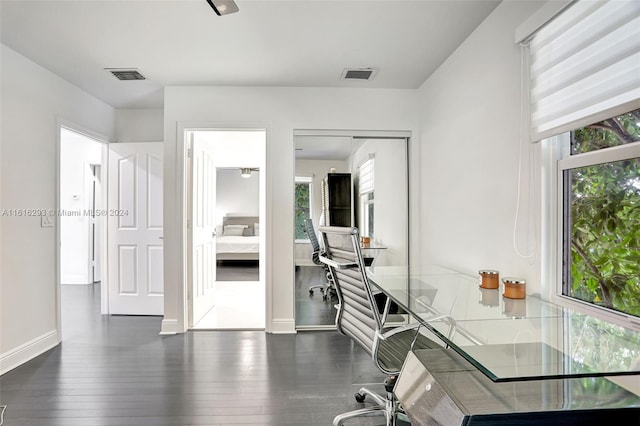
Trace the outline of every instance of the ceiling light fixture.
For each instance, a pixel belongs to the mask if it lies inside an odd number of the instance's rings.
[[[238,6],[235,4],[234,0],[206,0],[213,9],[218,16],[220,16],[238,12],[239,10]]]

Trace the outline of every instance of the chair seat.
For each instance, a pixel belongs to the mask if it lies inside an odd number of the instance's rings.
[[[382,367],[389,371],[395,372],[399,373],[409,352],[416,333],[416,329],[410,329],[391,336],[388,339],[379,341],[378,358],[379,362]],[[426,349],[441,348],[441,345],[423,335],[419,335],[413,348],[414,350],[421,349]]]

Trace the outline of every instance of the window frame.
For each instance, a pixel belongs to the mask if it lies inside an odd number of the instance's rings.
[[[585,153],[570,155],[570,149],[571,139],[569,131],[559,135],[543,140],[542,153],[545,163],[543,167],[548,168],[549,173],[544,174],[549,180],[547,187],[549,197],[543,197],[543,214],[548,210],[550,222],[545,235],[549,242],[548,246],[547,266],[543,265],[542,277],[547,277],[554,285],[549,286],[549,296],[552,301],[568,308],[577,310],[599,318],[602,318],[622,326],[640,329],[640,317],[593,304],[564,294],[564,268],[570,266],[565,264],[565,240],[566,236],[565,228],[568,224],[568,215],[565,192],[569,190],[566,186],[564,174],[566,170],[608,163],[633,158],[640,157],[640,141]],[[545,207],[544,199],[549,200],[549,204]]]
[[[294,204],[295,202],[295,186],[299,184],[307,184],[309,188],[309,218],[313,220],[313,205],[314,207],[313,198],[314,193],[313,190],[313,177],[303,176],[295,176],[294,181]],[[310,243],[310,238],[304,239],[294,239],[294,243]],[[295,211],[294,214],[294,233],[295,231],[295,225],[296,227],[295,220],[296,222],[295,215]]]

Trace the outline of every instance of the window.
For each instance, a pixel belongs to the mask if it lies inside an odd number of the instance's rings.
[[[563,244],[562,251],[562,295],[633,316],[640,316],[640,110],[636,110],[573,130],[559,162],[559,189],[562,195],[561,215]]]
[[[360,196],[361,212],[361,216],[360,221],[362,230],[361,231],[361,236],[367,236],[373,239],[374,233],[374,193],[375,192],[371,191]]]
[[[309,240],[305,230],[305,220],[311,218],[312,206],[312,178],[304,177],[295,177],[295,240]]]
[[[374,237],[374,181],[375,174],[374,163],[374,159],[372,157],[359,167],[359,178],[358,182],[359,188],[359,207],[360,215],[359,219],[360,235],[372,238]]]

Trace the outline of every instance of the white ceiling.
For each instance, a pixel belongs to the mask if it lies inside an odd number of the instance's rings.
[[[498,4],[500,0],[278,0],[236,0],[240,13],[218,17],[204,0],[42,0],[0,0],[1,42],[116,108],[163,107],[163,86],[177,85],[292,86],[331,87],[416,88],[441,64]],[[375,79],[369,82],[340,80],[343,69],[349,67],[373,67],[379,69]],[[103,68],[130,68],[138,68],[149,80],[120,82]]]
[[[338,160],[343,161],[347,160],[360,142],[354,141],[353,137],[335,136],[295,136],[295,155],[296,159],[311,160]]]

